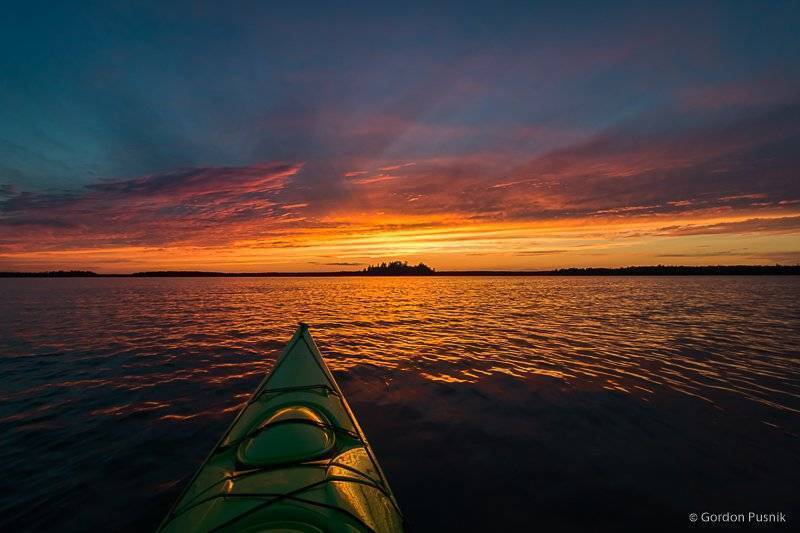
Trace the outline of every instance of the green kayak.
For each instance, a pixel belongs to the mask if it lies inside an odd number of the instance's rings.
[[[233,531],[241,532],[274,531],[318,532],[403,531],[403,520],[395,499],[380,467],[342,392],[323,360],[306,326],[302,322],[280,357],[190,482],[160,526],[162,532]]]

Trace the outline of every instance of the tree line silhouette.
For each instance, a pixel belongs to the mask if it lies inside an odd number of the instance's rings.
[[[388,263],[383,262],[378,265],[370,265],[361,271],[367,275],[425,275],[434,274],[435,270],[421,262],[416,265],[410,265],[405,261],[393,261]]]

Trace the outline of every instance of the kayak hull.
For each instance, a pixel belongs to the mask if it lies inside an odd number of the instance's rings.
[[[301,324],[270,372],[258,387],[185,489],[158,530],[165,532],[192,531],[249,531],[348,532],[359,531],[394,532],[403,530],[403,519],[391,490],[366,438],[333,376],[324,362],[306,326]]]

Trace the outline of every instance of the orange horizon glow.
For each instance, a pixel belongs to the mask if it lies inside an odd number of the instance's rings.
[[[242,239],[219,245],[176,244],[168,246],[117,246],[12,252],[0,255],[0,269],[26,271],[79,269],[107,273],[161,270],[201,270],[237,273],[258,272],[317,272],[355,270],[380,261],[403,260],[426,263],[439,270],[536,270],[572,267],[613,267],[662,264],[714,265],[792,263],[797,242],[800,211],[782,211],[723,215],[717,212],[697,213],[681,216],[651,216],[634,219],[609,216],[546,221],[472,222],[458,215],[421,216],[356,213],[320,219],[328,228],[294,228],[279,238]],[[780,227],[779,222],[793,222],[785,229]],[[762,229],[775,223],[775,229]]]

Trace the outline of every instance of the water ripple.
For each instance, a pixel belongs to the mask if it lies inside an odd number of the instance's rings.
[[[578,424],[594,425],[637,413],[651,405],[690,405],[697,410],[710,409],[739,421],[756,421],[764,430],[797,439],[800,408],[800,284],[796,278],[503,278],[95,279],[0,280],[0,371],[4,377],[0,395],[0,432],[7,437],[0,450],[6,474],[18,476],[19,499],[12,502],[6,521],[81,530],[85,524],[53,517],[76,503],[67,491],[84,489],[104,476],[116,479],[121,490],[142,491],[143,478],[152,494],[173,493],[191,458],[197,462],[270,365],[299,320],[307,322],[333,370],[344,379],[357,379],[354,396],[402,415],[418,437],[417,446],[446,431],[461,431],[471,421],[459,405],[492,400],[483,410],[497,419],[527,416],[527,408],[502,391],[524,382],[537,402],[561,406],[560,415],[569,419],[570,409],[582,409]],[[162,466],[145,477],[136,450],[158,445],[168,430],[175,449],[192,450],[172,466]],[[627,398],[626,409],[610,415],[597,398]],[[128,522],[125,528],[150,527],[165,504],[163,498],[151,516]],[[422,410],[423,391],[436,390],[435,409]],[[682,424],[675,416],[657,417],[666,428]],[[33,453],[42,458],[40,468],[32,468],[24,457]],[[509,439],[515,430],[497,427],[497,434]],[[127,465],[131,457],[138,457],[138,470]],[[38,512],[47,504],[53,512]],[[124,512],[112,505],[107,512]]]

